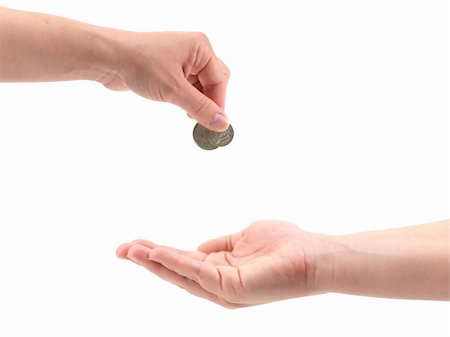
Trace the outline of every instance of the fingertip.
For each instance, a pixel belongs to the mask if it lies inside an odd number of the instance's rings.
[[[206,243],[204,243],[202,244],[197,247],[197,251],[199,251],[205,253],[209,253],[208,249],[207,248]]]
[[[125,259],[127,258],[128,249],[129,249],[131,245],[132,247],[132,243],[127,242],[129,243],[124,243],[119,246],[116,250],[116,255],[118,258]]]
[[[213,130],[213,131],[222,132],[227,130],[229,126],[229,120],[226,114],[224,113],[220,112],[215,114],[213,118],[211,119],[206,127]]]
[[[134,243],[133,245],[129,247],[126,257],[131,260],[137,263],[141,263],[147,261],[150,253],[151,249],[145,246],[138,244]]]

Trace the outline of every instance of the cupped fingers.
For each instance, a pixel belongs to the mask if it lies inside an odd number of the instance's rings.
[[[203,288],[199,283],[165,267],[165,266],[157,262],[150,260],[149,256],[151,249],[139,244],[135,244],[129,247],[127,257],[132,261],[140,265],[160,278],[177,286],[184,289],[195,296],[203,298],[228,308],[236,308],[240,306],[224,300]]]
[[[203,298],[227,308],[236,308],[241,307],[237,304],[231,303],[204,289],[200,284],[195,281],[185,277],[167,268],[161,264],[150,260],[149,260],[142,266],[163,280],[173,284],[185,290],[191,294],[198,297]]]
[[[217,293],[218,287],[217,288],[218,274],[217,269],[209,263],[189,256],[178,250],[168,247],[158,247],[150,251],[149,260],[160,263],[168,269],[173,271],[178,274],[199,283],[202,287],[211,292]]]
[[[128,259],[128,253],[131,247],[136,246],[142,246],[151,249],[153,249],[160,246],[150,241],[142,239],[138,239],[130,242],[124,243],[119,246],[116,250],[117,257],[124,259]],[[175,251],[182,255],[201,261],[205,260],[207,256],[204,252],[198,251],[185,251],[174,248],[169,248]]]
[[[116,250],[116,256],[119,258],[123,259],[127,259],[127,257],[128,251],[131,246],[133,246],[133,244],[132,242],[128,242],[120,245]]]
[[[137,244],[138,244],[151,249],[156,247],[157,245],[154,243],[147,240],[142,239],[138,239],[131,242],[124,243],[119,246],[116,250],[116,256],[123,259],[126,259],[127,257],[128,252],[130,248],[131,247]]]

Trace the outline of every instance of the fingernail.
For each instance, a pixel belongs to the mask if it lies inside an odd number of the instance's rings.
[[[224,131],[227,129],[229,124],[228,119],[226,115],[222,113],[217,113],[211,121],[210,119],[209,125],[215,129],[219,130]]]

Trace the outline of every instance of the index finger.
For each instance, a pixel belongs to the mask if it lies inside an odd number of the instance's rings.
[[[230,75],[230,71],[223,61],[218,58],[217,56],[213,55],[203,69],[201,69],[197,75],[199,81],[203,88],[203,93],[215,102],[220,108],[224,109],[225,104],[226,92],[227,85]]]

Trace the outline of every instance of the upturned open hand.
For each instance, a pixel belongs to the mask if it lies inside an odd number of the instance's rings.
[[[192,294],[209,300],[226,307],[233,308],[260,304],[288,298],[302,296],[314,292],[312,279],[309,275],[309,252],[311,248],[307,233],[290,223],[282,221],[272,221],[266,220],[253,223],[244,230],[235,234],[221,237],[207,242],[200,245],[197,251],[184,251],[169,247],[161,246],[145,240],[138,240],[121,245],[117,250],[117,257],[131,260],[163,279],[185,289]]]

